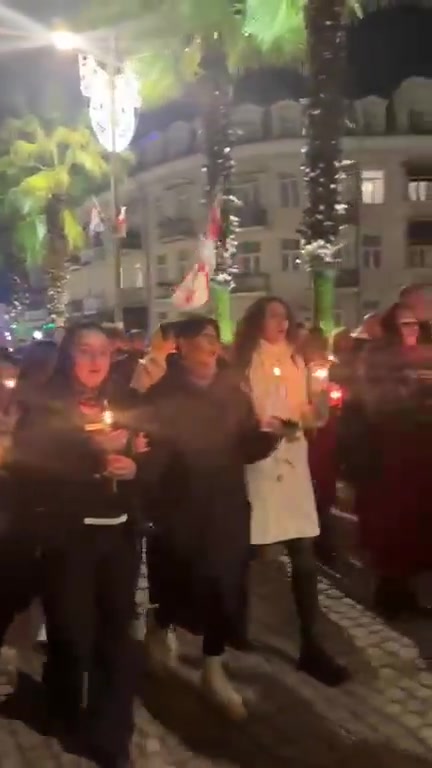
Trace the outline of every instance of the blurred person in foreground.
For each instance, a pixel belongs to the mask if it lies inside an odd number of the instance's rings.
[[[419,284],[412,284],[401,289],[399,297],[399,303],[411,313],[419,323],[419,340],[421,344],[432,344],[432,286],[426,286]]]
[[[117,413],[107,399],[111,354],[109,339],[100,326],[90,323],[69,328],[60,347],[54,372],[45,388],[45,397],[29,408],[17,424],[8,468],[14,508],[12,539],[26,542],[30,552],[36,549],[40,562],[40,589],[47,625],[47,657],[43,679],[50,714],[72,739],[76,750],[82,749],[102,768],[115,768],[128,764],[128,744],[133,728],[131,674],[129,667],[129,628],[133,615],[138,556],[134,516],[135,479],[139,462],[147,447],[143,436],[133,436],[127,425],[127,402]]]
[[[296,331],[294,318],[288,305],[279,297],[266,297],[257,300],[249,307],[238,325],[233,354],[233,363],[239,369],[252,396],[256,411],[261,420],[272,417],[282,426],[282,438],[270,455],[247,469],[248,490],[252,509],[251,522],[251,543],[255,546],[282,543],[291,560],[292,568],[292,587],[300,629],[300,652],[298,664],[299,669],[326,685],[337,686],[348,680],[349,672],[324,649],[319,630],[318,578],[314,548],[315,539],[319,534],[319,524],[310,471],[305,430],[315,428],[325,423],[328,415],[328,401],[326,389],[319,378],[308,377],[308,368],[295,349]],[[323,355],[323,339],[319,334],[318,354]]]
[[[356,410],[344,414],[341,425],[340,447],[343,474],[355,491],[354,509],[358,517],[361,543],[376,575],[375,609],[387,619],[394,619],[405,614],[422,614],[427,610],[419,604],[413,579],[420,573],[432,567],[432,528],[430,510],[432,483],[430,468],[430,447],[432,443],[432,350],[420,343],[419,322],[410,309],[401,304],[395,304],[382,318],[383,338],[371,345],[365,358],[363,380]]]
[[[146,394],[146,423],[151,423],[149,462],[154,489],[153,502],[156,518],[156,534],[148,540],[147,551],[151,599],[157,606],[146,636],[145,645],[149,662],[158,667],[174,664],[178,661],[170,625],[178,626],[203,637],[202,686],[207,695],[233,719],[244,719],[246,711],[242,698],[229,681],[223,666],[223,655],[228,645],[242,649],[246,641],[247,595],[250,531],[250,507],[247,495],[244,469],[246,464],[263,459],[279,441],[271,430],[264,432],[256,417],[248,395],[228,368],[219,369],[220,339],[218,325],[212,318],[196,315],[179,323],[177,334],[179,360]]]

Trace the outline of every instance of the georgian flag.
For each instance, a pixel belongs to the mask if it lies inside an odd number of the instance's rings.
[[[127,233],[127,227],[126,206],[122,206],[117,217],[116,224],[116,232],[118,237],[122,239],[126,237]]]
[[[90,237],[100,234],[105,230],[104,218],[99,204],[94,197],[92,208],[90,214],[90,220],[88,230]]]
[[[215,270],[216,262],[216,247],[220,236],[221,226],[220,197],[218,197],[210,209],[205,236],[200,239],[198,261],[174,292],[172,300],[176,307],[181,310],[196,309],[207,303],[210,297],[210,279]]]

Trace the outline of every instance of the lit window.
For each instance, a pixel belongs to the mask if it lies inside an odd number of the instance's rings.
[[[143,288],[144,286],[144,279],[143,270],[141,264],[137,263],[134,267],[135,273],[135,287],[138,288]]]
[[[432,201],[432,179],[410,179],[408,182],[408,196],[410,200],[415,202],[420,201]]]
[[[288,208],[298,208],[300,204],[299,186],[297,177],[290,174],[285,174],[280,176],[279,182],[280,196],[280,201],[281,207]]]
[[[384,203],[385,195],[384,171],[380,170],[362,170],[361,175],[362,197],[362,202],[366,204],[380,204]]]
[[[301,265],[301,256],[300,243],[298,239],[281,239],[281,267],[282,271],[295,271],[299,269]]]
[[[382,260],[382,246],[381,237],[376,235],[363,235],[362,240],[362,261],[364,269],[372,270],[376,270],[380,269]]]

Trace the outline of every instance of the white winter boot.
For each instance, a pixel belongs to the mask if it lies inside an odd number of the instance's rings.
[[[176,636],[174,630],[160,628],[151,615],[148,618],[146,632],[144,640],[144,651],[149,664],[155,671],[160,672],[166,671],[174,669],[178,662],[178,645]]]
[[[247,711],[245,707],[241,696],[234,688],[231,684],[224,670],[222,662],[222,657],[204,657],[202,676],[201,680],[203,689],[212,701],[225,711],[230,718],[237,721],[244,720],[247,716]]]

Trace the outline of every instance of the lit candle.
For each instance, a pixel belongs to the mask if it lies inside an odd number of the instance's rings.
[[[15,378],[8,378],[3,381],[3,383],[5,388],[8,389],[13,389],[16,387],[16,383],[17,383]]]
[[[113,412],[109,409],[105,408],[102,414],[102,420],[105,427],[108,428],[112,427],[114,420],[114,416]]]

